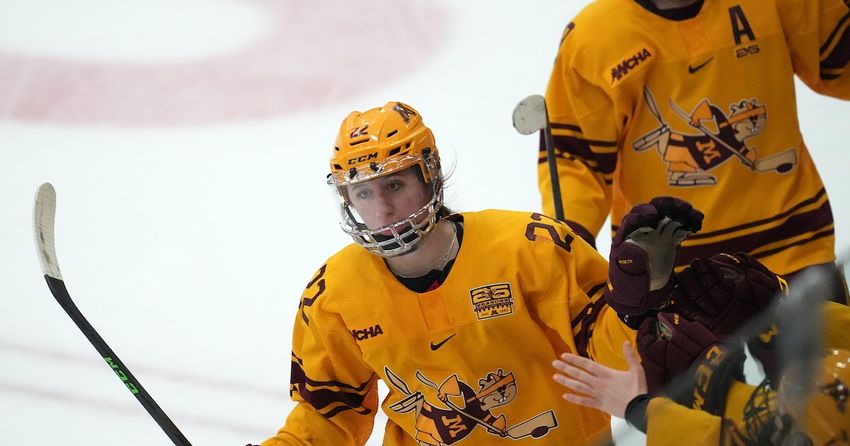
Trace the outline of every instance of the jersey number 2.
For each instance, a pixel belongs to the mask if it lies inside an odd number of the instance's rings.
[[[574,239],[571,235],[565,233],[563,240],[553,224],[543,223],[541,219],[546,218],[557,224],[563,224],[556,220],[538,213],[534,213],[530,216],[534,221],[529,223],[527,226],[525,235],[528,240],[535,241],[538,236],[534,233],[539,229],[547,231],[549,236],[555,244],[568,252],[571,252],[571,244]]]

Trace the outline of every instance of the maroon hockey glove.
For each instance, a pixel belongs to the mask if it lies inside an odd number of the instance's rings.
[[[637,335],[637,345],[646,377],[648,392],[652,394],[657,394],[662,390],[676,377],[686,372],[697,359],[710,347],[718,342],[717,337],[711,333],[708,329],[699,323],[689,321],[677,314],[669,313],[658,313],[657,319],[647,318],[642,324]]]
[[[725,407],[727,393],[734,379],[743,381],[743,365],[746,357],[742,348],[733,349],[718,342],[717,338],[705,327],[700,324],[671,313],[659,313],[657,322],[647,318],[638,334],[638,349],[646,375],[648,389],[651,394],[662,392],[686,407],[703,410],[716,415],[722,415]]]
[[[688,202],[672,197],[656,197],[648,203],[635,206],[623,219],[612,242],[609,266],[609,287],[605,295],[607,303],[622,315],[640,315],[652,310],[661,308],[667,303],[674,284],[671,279],[679,244],[691,233],[698,231],[701,227],[703,214],[691,206]]]
[[[693,261],[690,266],[676,275],[678,289],[673,293],[674,304],[677,311],[688,319],[700,322],[722,339],[733,333],[754,316],[766,308],[780,291],[784,280],[749,255],[737,252],[734,256],[726,254],[717,254],[708,259],[698,259]]]

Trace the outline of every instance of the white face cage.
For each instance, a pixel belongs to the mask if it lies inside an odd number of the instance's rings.
[[[439,212],[443,205],[443,190],[439,162],[436,157],[426,155],[424,163],[418,164],[422,157],[406,157],[408,162],[400,162],[396,159],[382,165],[372,166],[372,174],[352,172],[349,182],[337,175],[329,175],[328,184],[334,187],[340,202],[341,228],[356,242],[372,253],[388,258],[399,256],[411,252],[423,241],[436,225]],[[397,222],[379,228],[369,229],[358,217],[356,210],[345,198],[345,194],[341,192],[341,188],[372,179],[413,166],[420,166],[425,165],[424,177],[429,179],[431,198],[415,212]]]

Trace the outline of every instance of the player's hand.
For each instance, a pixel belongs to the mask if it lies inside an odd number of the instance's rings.
[[[609,288],[606,294],[606,302],[621,315],[640,315],[655,309],[659,309],[669,302],[670,293],[673,289],[672,274],[679,245],[689,235],[701,229],[703,214],[694,208],[686,201],[672,197],[656,197],[648,203],[638,205],[625,215],[612,242],[609,266]]]
[[[566,401],[600,410],[620,418],[624,417],[626,407],[631,400],[638,395],[646,393],[647,389],[644,373],[639,360],[631,345],[627,341],[623,346],[623,353],[629,370],[621,371],[610,368],[586,358],[568,353],[563,353],[559,359],[553,361],[553,366],[561,373],[556,373],[552,378],[558,383],[573,391],[562,394]]]
[[[677,314],[669,313],[658,313],[657,319],[649,318],[642,323],[637,335],[638,352],[642,359],[642,364],[645,371],[647,386],[650,394],[658,394],[676,377],[688,371],[694,362],[710,347],[718,342],[718,338],[699,322],[691,322]]]
[[[700,322],[721,339],[731,335],[754,316],[766,308],[781,291],[784,281],[777,275],[749,255],[741,253],[735,255],[717,254],[708,259],[696,259],[686,269],[676,274],[678,288],[673,294],[674,304],[677,311],[688,319]]]

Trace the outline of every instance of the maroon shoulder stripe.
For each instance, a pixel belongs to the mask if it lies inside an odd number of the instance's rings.
[[[573,131],[579,133],[583,133],[582,129],[577,125],[571,124],[559,123],[551,122],[549,126],[553,129],[561,129]]]
[[[337,381],[320,381],[309,379],[304,372],[302,367],[303,361],[293,353],[292,357],[296,359],[291,362],[291,383],[302,382],[315,387],[326,386],[334,386],[356,392],[362,392],[367,386],[371,379],[357,386]]]
[[[832,43],[836,39],[838,39],[830,53],[820,61],[820,66],[821,72],[820,77],[825,80],[832,80],[840,77],[840,71],[844,69],[850,61],[850,26],[845,26],[850,19],[850,11],[840,21],[821,48],[821,56]],[[844,32],[839,36],[836,35],[843,26]]]
[[[330,418],[345,410],[352,410],[363,415],[371,413],[371,409],[362,405],[374,377],[374,373],[366,382],[356,386],[336,381],[318,381],[309,379],[297,361],[292,361],[292,367],[290,387],[290,395],[294,392],[298,392],[302,399],[312,406],[324,416]],[[322,410],[333,404],[341,404],[328,411]],[[336,390],[325,388],[329,386],[347,390]]]
[[[585,313],[585,316],[581,322],[579,330],[574,335],[574,339],[577,351],[576,353],[584,357],[588,357],[587,348],[593,331],[593,327],[602,309],[607,306],[604,299],[601,298],[592,303],[590,311]]]
[[[604,147],[613,147],[617,146],[617,141],[597,140],[593,140],[582,138],[575,137],[587,142],[591,145],[599,146]],[[578,133],[583,133],[582,129],[576,125],[568,124],[550,123],[550,127],[553,129],[558,129],[569,130]],[[566,136],[564,135],[552,135],[556,138],[560,136]]]
[[[571,322],[571,326],[574,330],[578,324],[588,315],[593,306],[596,301],[603,300],[598,297],[593,297],[602,291],[603,291],[607,284],[607,281],[594,285],[585,293],[590,297],[591,301],[583,308],[579,314],[575,316]]]
[[[591,148],[592,145],[602,146],[604,144],[609,144],[609,142],[599,142],[587,140],[570,136],[559,135],[553,137],[558,154],[564,153],[568,153],[584,160],[592,160],[597,162],[598,167],[587,166],[593,170],[608,174],[613,173],[616,167],[617,157],[617,153],[596,153]],[[545,146],[541,138],[540,145],[541,151],[545,152]],[[615,141],[610,145],[615,146]]]
[[[819,54],[823,55],[826,51],[832,44],[841,29],[848,20],[850,20],[850,11],[838,21],[836,25],[832,30],[827,38],[824,42],[819,49]],[[846,36],[847,32],[846,29],[842,36]]]

